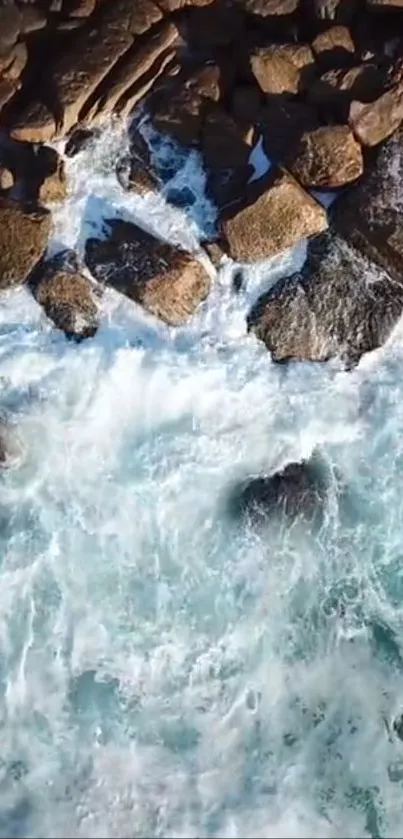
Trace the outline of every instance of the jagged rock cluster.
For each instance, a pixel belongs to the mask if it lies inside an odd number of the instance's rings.
[[[401,172],[401,127],[403,111],[403,0],[29,0],[4,0],[0,6],[0,290],[26,281],[49,318],[70,337],[80,339],[95,334],[98,322],[98,296],[103,283],[110,284],[172,326],[184,322],[209,292],[212,277],[194,255],[176,249],[127,222],[105,220],[104,239],[87,241],[85,260],[92,282],[73,258],[67,265],[44,259],[50,228],[49,206],[67,193],[63,161],[47,143],[58,138],[67,138],[66,155],[74,155],[112,113],[125,120],[141,102],[157,130],[201,153],[207,175],[207,189],[219,212],[216,242],[206,242],[206,250],[217,263],[224,254],[242,263],[273,257],[306,237],[314,237],[304,271],[271,289],[249,315],[249,328],[266,344],[275,360],[301,359],[322,360],[340,354],[350,365],[386,339],[402,311],[401,270],[403,247],[396,184]],[[133,133],[130,157],[118,165],[116,175],[124,187],[142,193],[160,188],[160,175],[152,169],[149,149],[140,134]],[[255,177],[250,153],[259,144],[272,164],[262,176]],[[329,214],[318,197],[330,191],[341,193]]]

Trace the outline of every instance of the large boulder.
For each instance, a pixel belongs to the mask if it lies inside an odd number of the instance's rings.
[[[0,290],[25,281],[35,264],[42,256],[46,248],[51,224],[51,215],[41,208],[25,207],[19,203],[7,198],[0,198]]]
[[[22,105],[13,122],[11,133],[14,138],[31,142],[46,142],[56,135],[65,135],[75,124],[86,116],[98,88],[104,81],[112,69],[131,46],[135,35],[147,28],[148,17],[142,24],[142,3],[137,9],[130,0],[115,0],[112,4],[104,3],[93,27],[86,26],[79,30],[75,39],[71,41],[68,50],[57,53],[47,68],[51,93],[38,91],[38,100],[30,100]],[[45,107],[44,101],[52,99],[52,111]]]
[[[228,207],[223,215],[221,222],[222,236],[226,240],[229,255],[237,261],[248,262],[264,259],[275,256],[296,244],[299,240],[319,233],[327,228],[326,210],[307,193],[302,188],[292,176],[274,165],[267,175],[251,183],[248,187],[244,200]]]
[[[285,280],[275,284],[268,293],[262,296],[249,315],[248,327],[267,347],[271,353],[273,361],[284,362],[292,360],[324,361],[339,356],[348,368],[357,363],[363,354],[379,347],[387,340],[403,312],[403,286],[396,284],[386,272],[381,271],[342,239],[331,234],[326,234],[311,244],[307,261],[302,271]]]
[[[111,219],[106,222],[106,239],[88,239],[86,246],[85,260],[93,276],[101,282],[106,283],[144,307],[148,311],[171,325],[179,325],[189,318],[209,292],[211,280],[202,264],[189,253],[161,241],[132,223],[117,219]]]
[[[92,284],[89,279],[77,271],[65,266],[58,258],[37,267],[30,280],[30,286],[35,299],[43,308],[47,316],[68,338],[78,340],[91,337],[96,333],[98,326],[98,307]]]
[[[301,137],[295,154],[288,163],[294,175],[304,187],[330,189],[340,187],[357,180],[362,174],[364,169],[362,150],[348,126],[338,125],[322,126],[314,131],[307,131]]]
[[[216,65],[201,66],[191,74],[183,73],[168,87],[164,87],[151,98],[150,107],[154,127],[161,132],[167,134],[185,146],[194,146],[199,144],[203,125],[206,114],[210,111],[213,103],[218,103],[225,90],[225,80],[220,68]]]
[[[119,112],[129,104],[131,109],[145,96],[163,74],[176,55],[174,46],[179,34],[176,25],[172,22],[166,22],[161,25],[146,41],[130,51],[128,55],[118,63],[117,67],[112,71],[110,81],[94,100],[86,118],[103,118],[115,111]]]
[[[386,143],[378,154],[376,162],[373,166],[368,168],[361,182],[354,188],[340,197],[333,208],[333,223],[336,230],[366,256],[385,270],[400,285],[402,281],[403,271],[403,210],[401,202],[401,185],[403,181],[403,128]]]
[[[231,493],[229,503],[229,511],[232,517],[250,520],[253,524],[263,523],[273,518],[285,517],[292,520],[299,519],[311,523],[321,521],[329,485],[329,477],[325,465],[315,453],[310,460],[287,464],[283,469],[270,475],[251,478],[234,488]]]
[[[311,75],[315,61],[312,51],[308,45],[288,44],[273,45],[256,50],[251,56],[250,62],[252,71],[262,91],[267,94],[278,95],[282,94],[295,95],[306,87],[307,80]]]

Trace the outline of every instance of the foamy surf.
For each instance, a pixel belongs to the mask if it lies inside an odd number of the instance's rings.
[[[43,836],[277,837],[400,836],[402,823],[403,745],[392,730],[403,703],[401,573],[403,348],[400,325],[384,349],[366,357],[353,373],[344,373],[337,364],[274,366],[265,348],[246,333],[246,314],[262,290],[304,263],[304,245],[274,262],[248,268],[238,293],[232,282],[236,266],[226,261],[216,277],[210,297],[185,328],[171,330],[110,290],[104,295],[102,325],[94,338],[77,345],[65,341],[24,289],[8,293],[0,312],[0,371],[3,403],[16,420],[25,450],[24,465],[1,476],[0,501],[1,580],[0,619],[1,690],[0,835]],[[114,175],[114,162],[127,141],[121,127],[113,128],[68,164],[70,192],[66,202],[54,209],[53,250],[71,246],[82,252],[86,236],[101,231],[103,218],[121,214],[173,242],[199,253],[200,237],[215,226],[215,211],[204,196],[204,175],[197,155],[188,157],[172,179],[195,192],[190,218],[168,206],[163,197],[125,194]],[[271,524],[259,530],[229,520],[225,506],[231,487],[251,475],[268,473],[317,449],[342,476],[349,493],[344,509],[331,491],[324,524],[318,533]],[[155,151],[173,157],[174,146]]]

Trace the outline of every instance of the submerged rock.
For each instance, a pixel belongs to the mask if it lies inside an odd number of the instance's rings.
[[[269,292],[261,297],[248,317],[248,327],[269,349],[274,361],[304,360],[323,361],[338,356],[349,366],[357,363],[363,354],[380,346],[387,340],[403,311],[403,286],[392,281],[389,275],[381,271],[340,238],[327,234],[311,244],[307,261],[302,271],[285,280],[275,284]]]
[[[236,518],[248,517],[257,522],[281,515],[285,516],[289,519],[301,518],[312,523],[322,516],[329,483],[329,478],[324,465],[315,454],[310,460],[305,460],[298,463],[289,463],[280,471],[268,476],[261,476],[250,479],[236,488],[233,492],[230,499],[230,514]]]
[[[108,236],[103,240],[94,238],[87,241],[85,257],[86,263],[95,278],[108,284],[141,305],[152,314],[160,318],[170,325],[179,325],[188,319],[209,292],[211,280],[205,268],[194,256],[180,249],[161,241],[136,225],[119,219],[111,219],[106,222]]]
[[[24,455],[24,451],[22,443],[14,427],[6,421],[0,418],[0,471],[6,469],[15,468],[20,465]]]

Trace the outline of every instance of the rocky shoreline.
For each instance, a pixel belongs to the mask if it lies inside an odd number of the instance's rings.
[[[68,191],[63,159],[50,144],[63,137],[66,157],[78,154],[111,115],[126,120],[140,104],[156,129],[186,148],[200,151],[207,176],[207,191],[218,210],[217,240],[204,243],[206,253],[216,266],[225,255],[242,264],[272,258],[305,238],[312,239],[304,271],[277,284],[254,307],[247,326],[268,346],[274,361],[343,359],[348,367],[387,339],[403,311],[401,205],[398,188],[403,171],[403,0],[4,0],[0,6],[0,291],[25,282],[47,315],[70,339],[83,340],[95,334],[98,324],[98,299],[106,282],[173,327],[186,321],[209,292],[213,274],[194,255],[174,248],[128,222],[105,218],[105,238],[87,240],[83,264],[72,254],[48,261],[46,253],[51,226],[51,203],[62,200]],[[161,175],[153,169],[149,145],[133,124],[129,157],[118,162],[116,176],[124,188],[144,193],[161,189]],[[250,155],[259,144],[268,161],[266,173],[255,178]],[[330,194],[337,197],[328,212],[324,207]]]

